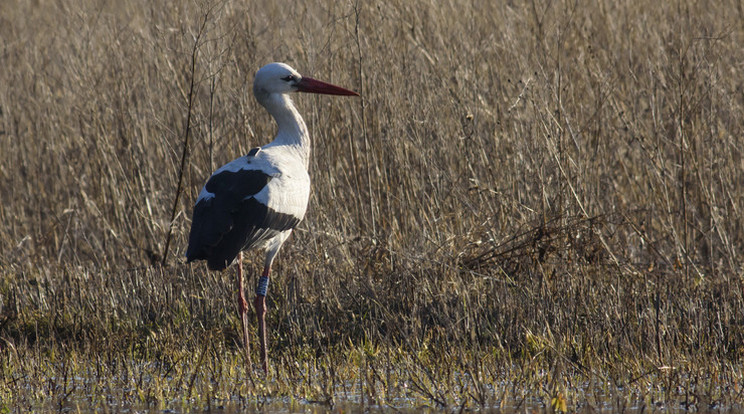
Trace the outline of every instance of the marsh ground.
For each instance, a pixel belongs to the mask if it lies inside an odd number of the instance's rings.
[[[744,11],[740,2],[579,2],[375,1],[363,2],[119,1],[43,2],[12,0],[0,3],[0,379],[2,410],[69,406],[78,400],[107,411],[129,406],[185,410],[268,401],[311,407],[351,401],[365,406],[476,408],[549,407],[556,397],[570,409],[738,408],[742,402],[744,185]],[[233,274],[208,273],[202,265],[184,265],[183,256],[194,197],[212,169],[271,139],[274,125],[250,95],[253,72],[269,61],[285,61],[304,72],[360,91],[362,100],[296,97],[314,139],[313,190],[308,216],[280,255],[269,295],[271,373],[250,382],[239,352]],[[261,257],[250,255],[245,266],[257,272]]]

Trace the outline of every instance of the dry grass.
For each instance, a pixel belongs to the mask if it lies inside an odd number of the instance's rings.
[[[572,408],[663,404],[723,408],[741,405],[744,308],[741,249],[744,244],[744,121],[744,10],[739,2],[661,2],[639,5],[614,2],[525,2],[411,1],[340,3],[202,1],[36,2],[15,0],[0,3],[0,271],[0,397],[7,407],[35,404],[52,395],[61,408],[75,395],[108,389],[117,401],[150,405],[235,403],[260,405],[260,398],[288,396],[329,402],[353,395],[363,403],[489,407],[543,401],[562,392]],[[286,61],[303,72],[361,91],[363,100],[302,96],[296,98],[314,139],[310,212],[280,256],[268,299],[273,382],[245,383],[238,354],[232,274],[209,274],[202,265],[186,266],[183,259],[193,200],[212,169],[271,139],[275,125],[251,97],[254,70],[269,61]],[[166,249],[191,97],[190,149],[168,253]],[[70,387],[68,375],[86,384]]]

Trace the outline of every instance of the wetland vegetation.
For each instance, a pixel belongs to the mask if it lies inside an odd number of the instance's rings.
[[[738,410],[742,405],[744,193],[744,13],[741,2],[480,1],[448,0],[309,2],[215,0],[42,2],[11,0],[0,2],[0,398],[1,412],[21,412],[30,409],[191,411],[256,409],[311,412],[335,409],[581,411]],[[203,264],[185,265],[184,255],[193,201],[214,168],[272,139],[275,125],[253,99],[251,88],[254,71],[270,61],[285,61],[303,72],[361,92],[359,101],[295,96],[315,143],[310,171],[314,184],[308,215],[279,255],[268,298],[270,373],[247,371],[240,351],[234,274],[208,272]],[[261,254],[250,254],[245,263],[252,293],[261,264]]]

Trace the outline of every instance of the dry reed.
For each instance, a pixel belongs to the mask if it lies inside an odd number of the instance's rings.
[[[674,401],[687,407],[733,407],[742,402],[740,365],[744,344],[741,247],[744,242],[744,166],[741,152],[744,129],[744,12],[739,2],[586,3],[566,1],[497,2],[445,1],[342,2],[128,1],[37,2],[14,0],[0,4],[0,285],[0,398],[10,407],[54,396],[61,409],[75,392],[109,390],[122,401],[170,405],[177,401],[209,406],[220,399],[260,405],[263,397],[288,395],[327,402],[352,393],[368,404],[496,407],[510,400],[517,406],[563,393],[574,409],[612,404],[617,409]],[[194,197],[212,169],[271,139],[274,125],[250,95],[253,72],[269,61],[286,61],[302,71],[363,92],[359,102],[304,96],[296,98],[314,139],[313,189],[308,216],[282,252],[269,298],[270,340],[277,383],[249,388],[239,368],[232,274],[207,273],[202,265],[185,266],[183,256]],[[191,141],[181,169],[187,127]],[[183,196],[177,198],[179,176],[183,177]]]

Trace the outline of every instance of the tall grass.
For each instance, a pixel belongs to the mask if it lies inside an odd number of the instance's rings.
[[[417,1],[326,2],[148,1],[38,3],[14,0],[0,4],[0,336],[3,348],[44,361],[43,349],[163,361],[185,348],[197,356],[209,343],[217,365],[238,339],[233,274],[208,273],[203,266],[183,264],[193,199],[213,169],[272,138],[275,126],[251,95],[253,73],[268,61],[286,61],[300,71],[363,92],[360,100],[295,96],[315,143],[311,167],[313,188],[308,215],[280,255],[269,298],[270,352],[278,357],[332,362],[334,350],[387,349],[407,355],[429,384],[438,378],[420,356],[425,349],[442,372],[465,372],[485,360],[493,372],[547,372],[560,379],[562,367],[623,386],[651,376],[655,384],[681,386],[703,376],[711,384],[741,382],[738,367],[744,348],[741,248],[744,244],[743,79],[744,11],[738,1],[641,3],[542,1],[521,2]],[[7,354],[3,362],[5,391],[31,370]],[[740,401],[740,392],[731,388],[728,401]],[[256,272],[260,256],[249,256]],[[495,390],[500,375],[489,376]],[[179,177],[184,193],[177,198]]]

